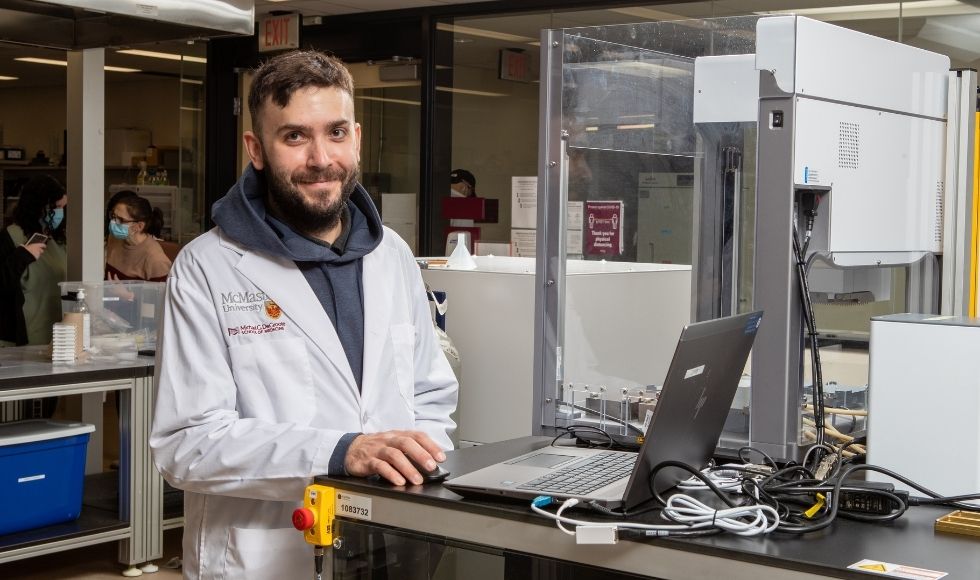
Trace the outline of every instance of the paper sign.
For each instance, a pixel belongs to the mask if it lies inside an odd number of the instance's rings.
[[[622,234],[623,220],[623,201],[586,201],[584,212],[584,247],[586,255],[595,256],[617,256],[623,254],[623,238]]]
[[[536,228],[537,186],[537,176],[512,176],[512,195],[511,228]]]
[[[536,254],[536,230],[532,229],[511,229],[511,255],[518,257],[534,257]]]
[[[865,559],[849,566],[847,568],[877,574],[890,577],[911,580],[937,580],[948,575],[948,573],[909,566],[889,563],[873,560]]]

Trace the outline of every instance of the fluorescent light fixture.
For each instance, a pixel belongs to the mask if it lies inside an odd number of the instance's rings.
[[[205,83],[201,80],[186,78],[182,78],[179,80],[183,83],[197,85],[202,85]]]
[[[956,0],[921,0],[919,1],[882,3],[874,4],[860,4],[840,6],[769,11],[765,12],[757,12],[757,14],[792,14],[812,17],[816,19],[827,21],[840,21],[884,18],[889,14],[899,15],[899,10],[904,18],[944,15],[973,14],[978,12],[977,8]]]
[[[571,64],[572,68],[580,68],[600,70],[620,74],[650,78],[671,78],[689,76],[693,76],[693,65],[678,60],[664,60],[660,62],[648,61],[620,61]],[[662,64],[667,61],[671,64]]]
[[[68,63],[69,62],[60,60],[32,57],[20,57],[13,59],[15,60],[23,62],[61,66],[67,67]],[[141,69],[138,69],[106,65],[102,68],[107,71],[118,72],[125,72],[129,73],[136,72],[142,72]]]
[[[464,26],[445,23],[437,23],[437,30],[452,32],[458,34],[494,39],[517,43],[523,43],[532,42],[537,39],[534,38],[475,28]]]
[[[651,123],[646,124],[630,124],[618,125],[616,128],[619,130],[650,129],[655,128],[655,124]]]
[[[182,106],[181,105],[180,110],[185,111],[197,112],[201,112],[202,110],[201,108],[193,107]]]
[[[206,58],[172,53],[134,49],[122,49],[115,52],[123,54],[178,61],[183,61],[199,63],[207,63]]]
[[[436,91],[450,92],[459,94],[494,97],[505,97],[510,95],[499,93],[483,91],[464,89],[452,87],[436,86]]]
[[[691,17],[663,11],[640,7],[634,7],[632,8],[618,8],[610,9],[608,11],[634,17],[641,18],[650,20],[663,21],[687,19]]]
[[[5,81],[18,80],[18,77],[0,75],[0,81]]]
[[[402,99],[368,96],[355,96],[355,99],[370,101],[387,102],[416,106],[421,106],[421,102]]]
[[[63,61],[59,60],[42,58],[32,57],[18,57],[13,60],[24,62],[62,66],[67,67],[67,61]]]

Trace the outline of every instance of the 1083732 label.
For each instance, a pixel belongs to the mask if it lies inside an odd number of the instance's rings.
[[[336,505],[336,516],[356,519],[368,521],[372,520],[372,498],[338,491]]]

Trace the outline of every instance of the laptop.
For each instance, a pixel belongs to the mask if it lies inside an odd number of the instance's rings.
[[[630,510],[652,498],[648,478],[653,467],[667,460],[679,461],[698,468],[705,468],[714,453],[762,318],[762,311],[689,324],[682,331],[653,415],[646,428],[644,441],[638,453],[603,449],[550,446],[447,480],[444,486],[463,496],[491,496],[529,500],[542,494],[561,499],[572,497],[585,501],[594,501],[611,508],[620,507]],[[680,468],[665,468],[657,474],[654,485],[658,493],[664,492],[691,475]]]

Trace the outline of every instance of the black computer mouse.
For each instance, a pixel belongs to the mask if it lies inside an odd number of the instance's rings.
[[[427,470],[423,467],[412,461],[413,466],[419,471],[423,478],[423,484],[426,483],[439,482],[447,478],[450,474],[450,472],[437,463],[435,469],[431,470]]]

